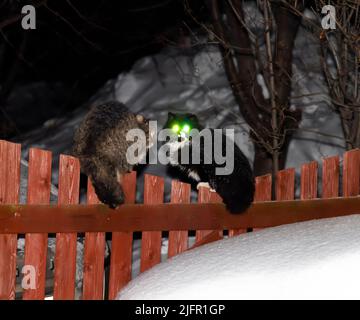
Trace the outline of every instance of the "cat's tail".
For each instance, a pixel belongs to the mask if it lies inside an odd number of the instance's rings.
[[[249,208],[252,203],[254,199],[255,187],[254,179],[250,178],[240,182],[240,185],[234,187],[233,192],[227,192],[223,197],[223,201],[228,211],[233,214],[239,214],[245,211]]]
[[[104,163],[99,164],[92,162],[87,164],[87,173],[94,187],[96,194],[101,202],[107,205],[113,209],[124,203],[125,199],[124,193],[121,185],[115,170],[112,166],[103,164]]]
[[[235,200],[233,199],[227,200],[229,201],[224,200],[224,202],[228,211],[233,214],[239,214],[247,210],[250,206],[253,201],[249,199],[239,199]]]

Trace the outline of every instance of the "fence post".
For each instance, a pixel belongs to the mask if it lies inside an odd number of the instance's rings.
[[[301,192],[300,196],[301,200],[312,199],[317,197],[317,195],[318,163],[315,161],[301,165]]]
[[[133,232],[112,232],[111,253],[110,271],[109,284],[109,299],[111,300],[115,299],[117,294],[131,279],[132,250]],[[125,196],[125,203],[135,203],[136,191],[136,172],[134,171],[124,176],[122,185]]]
[[[54,296],[54,300],[60,299],[63,300],[73,300],[75,297],[75,281],[76,267],[77,233],[56,233],[56,240],[55,263]],[[78,159],[60,154],[59,169],[58,205],[75,204],[79,204],[80,165]]]
[[[190,248],[192,249],[199,246],[215,241],[219,240],[223,238],[223,230],[196,230],[196,235],[195,244]],[[211,192],[209,188],[204,187],[200,187],[198,191],[198,203],[221,203],[223,202],[221,197],[216,193],[215,192]]]
[[[343,196],[347,197],[352,196],[357,196],[359,193],[360,169],[360,149],[356,149],[348,151],[344,154],[343,161]]]
[[[277,175],[276,184],[276,199],[281,201],[282,200],[293,200],[294,198],[294,194],[295,188],[294,190],[295,180],[295,170],[294,168],[290,168],[284,170],[278,171]]]
[[[169,235],[168,258],[170,258],[188,249],[188,231],[169,231]],[[173,180],[171,190],[171,203],[190,203],[190,198],[191,186],[176,180]]]
[[[20,165],[21,145],[12,143],[6,141],[0,140],[0,204],[17,204],[19,199],[20,179]],[[3,300],[15,299],[16,268],[17,236],[16,234],[0,234],[0,299]]]
[[[140,271],[143,272],[149,269],[155,265],[161,262],[161,245],[162,231],[148,231],[142,232],[141,249],[141,256]],[[144,179],[144,204],[158,204],[163,203],[164,189],[164,179],[160,177],[151,175],[145,174]]]
[[[28,185],[27,200],[27,204],[49,204],[50,198],[51,174],[51,163],[52,157],[51,152],[33,148],[29,152]],[[46,265],[46,260],[48,244],[48,234],[28,233],[25,236],[25,265],[29,265],[35,267],[35,289],[24,289],[23,298],[25,300],[41,300],[45,298]]]
[[[335,157],[331,157],[323,159],[322,176],[322,198],[327,198],[338,197],[339,195],[339,175],[340,171],[339,166],[339,157],[337,156],[333,156]]]
[[[104,286],[104,267],[105,245],[105,232],[86,232],[85,235],[84,258],[83,283],[83,293],[82,300],[102,300],[104,292],[103,290]],[[87,203],[90,204],[96,204],[100,203],[97,197],[91,182],[88,178]]]
[[[266,175],[260,176],[255,178],[255,191],[254,200],[255,202],[262,201],[271,201],[272,193],[272,177],[271,173]],[[253,232],[261,230],[263,228],[253,228]]]

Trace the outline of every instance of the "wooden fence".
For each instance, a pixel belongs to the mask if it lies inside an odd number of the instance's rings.
[[[189,231],[195,232],[196,238],[194,247],[222,238],[225,233],[231,236],[268,227],[300,221],[360,213],[359,183],[360,179],[360,149],[344,153],[342,167],[342,197],[339,197],[340,163],[338,156],[322,159],[322,196],[318,199],[318,162],[313,162],[302,165],[300,199],[295,200],[295,170],[291,168],[278,172],[276,179],[276,201],[271,201],[271,175],[256,177],[256,203],[246,212],[240,215],[232,215],[227,212],[218,195],[200,187],[198,194],[198,203],[190,203],[190,185],[172,180],[170,204],[164,204],[164,181],[161,177],[145,175],[143,204],[135,204],[136,186],[136,173],[132,172],[125,177],[124,184],[126,203],[117,210],[112,210],[100,204],[90,182],[87,189],[87,205],[79,205],[80,168],[77,159],[61,154],[59,164],[58,205],[49,205],[52,155],[49,151],[31,148],[29,154],[27,205],[19,205],[21,145],[0,140],[0,299],[14,299],[17,255],[17,239],[20,234],[25,234],[25,264],[34,266],[36,271],[36,288],[23,290],[22,299],[45,299],[45,284],[47,241],[49,234],[56,234],[55,270],[53,292],[54,299],[74,299],[75,286],[76,248],[78,236],[85,236],[82,299],[104,299],[104,269],[105,235],[111,233],[111,257],[107,299],[113,299],[119,290],[131,280],[133,231],[141,231],[141,273],[161,262],[161,247],[162,231],[168,231],[168,258],[187,250]]]

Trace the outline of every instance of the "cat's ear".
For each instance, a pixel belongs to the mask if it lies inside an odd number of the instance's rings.
[[[170,112],[168,112],[168,119],[172,119],[175,118],[176,115],[174,113]]]
[[[194,114],[187,114],[187,118],[191,121],[198,121],[198,119],[196,115]]]
[[[144,123],[145,119],[143,115],[139,114],[137,114],[136,117],[137,122],[140,124],[140,123]]]

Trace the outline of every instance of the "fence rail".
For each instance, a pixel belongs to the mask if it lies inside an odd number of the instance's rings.
[[[219,203],[197,204],[125,204],[115,210],[109,209],[103,205],[64,205],[60,206],[42,205],[0,205],[0,233],[67,233],[90,232],[106,232],[163,231],[186,230],[207,230],[212,229],[217,230],[242,229],[251,227],[258,228],[264,228],[302,221],[360,213],[360,196],[355,197],[303,200],[258,202],[248,209],[245,213],[238,215],[229,214],[224,205]]]
[[[52,154],[48,151],[32,148],[29,153],[27,205],[19,205],[21,145],[0,140],[0,299],[14,299],[17,256],[17,239],[19,234],[25,234],[25,263],[34,266],[36,270],[36,288],[23,290],[22,299],[44,299],[46,282],[47,239],[49,233],[56,233],[56,246],[53,294],[55,299],[74,299],[75,270],[77,254],[76,244],[81,232],[85,235],[82,299],[113,299],[117,293],[131,278],[133,231],[141,231],[141,273],[161,261],[161,247],[162,231],[168,231],[168,258],[189,249],[188,230],[195,231],[195,247],[223,237],[224,229],[231,236],[268,227],[300,221],[360,213],[360,150],[352,150],[344,153],[342,161],[342,180],[340,184],[341,169],[339,155],[322,160],[321,186],[322,194],[318,191],[319,166],[316,161],[301,166],[300,199],[295,200],[295,170],[291,168],[277,172],[275,188],[276,201],[271,201],[272,181],[270,174],[256,178],[255,203],[242,215],[232,215],[227,212],[218,195],[200,187],[198,194],[198,203],[190,203],[190,185],[176,181],[171,182],[171,203],[164,203],[164,178],[144,175],[144,204],[135,204],[136,184],[136,172],[129,173],[123,181],[126,203],[116,210],[112,210],[100,204],[90,182],[87,189],[87,205],[79,205],[80,167],[77,158],[60,155],[58,190],[58,205],[49,205],[50,195]],[[111,234],[110,276],[106,284],[109,292],[104,295],[104,263],[105,241],[107,232]]]

